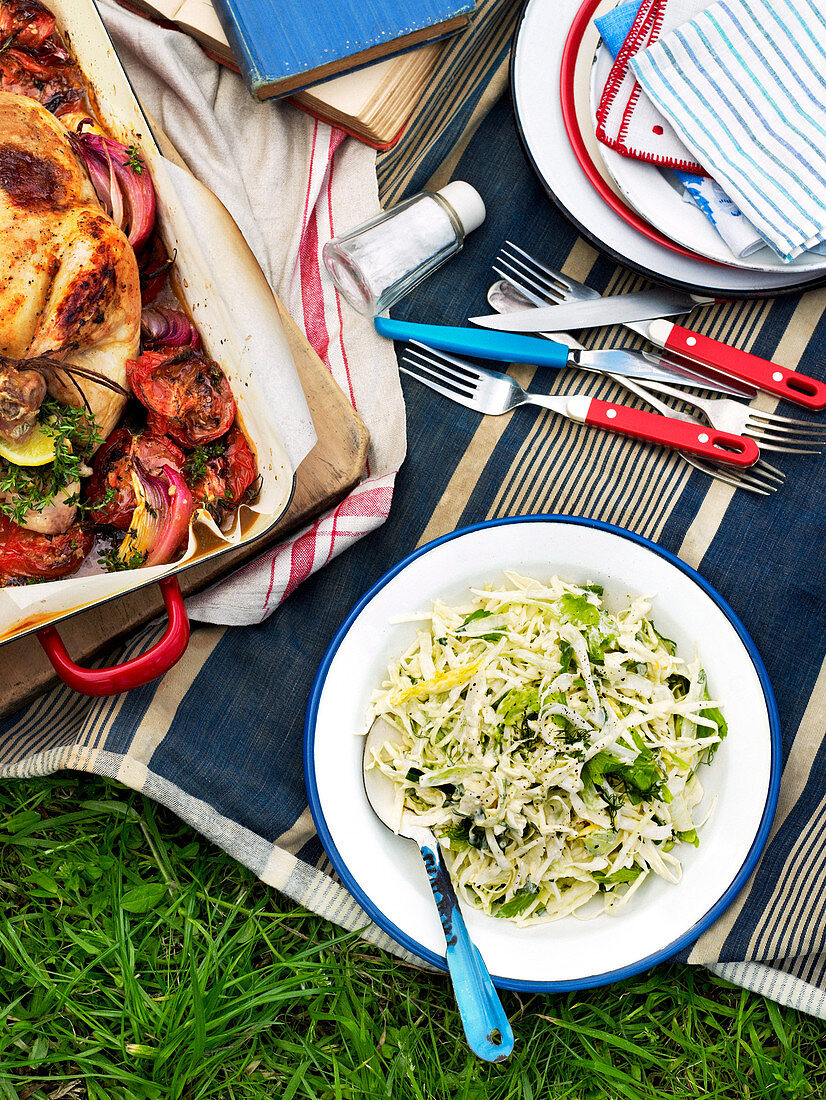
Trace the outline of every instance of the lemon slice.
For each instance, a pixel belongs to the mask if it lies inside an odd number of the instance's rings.
[[[0,436],[0,456],[17,465],[24,466],[41,466],[53,461],[55,456],[54,438],[38,426],[25,440],[18,442],[8,441]]]

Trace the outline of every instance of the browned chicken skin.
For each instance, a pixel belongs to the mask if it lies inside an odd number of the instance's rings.
[[[0,356],[19,361],[40,356],[89,368],[126,388],[126,360],[138,356],[141,302],[137,261],[124,235],[101,208],[91,184],[71,149],[63,125],[35,100],[0,90]],[[92,411],[101,437],[107,437],[122,413],[126,398],[95,383],[56,372],[47,379],[48,391],[62,403],[79,407],[84,404],[78,385]],[[25,363],[8,366],[5,390],[0,366],[0,429],[20,416],[24,425],[37,398],[37,386],[25,372]]]

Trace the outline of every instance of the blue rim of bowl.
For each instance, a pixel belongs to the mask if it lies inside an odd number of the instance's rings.
[[[558,981],[530,981],[492,975],[493,983],[501,989],[530,992],[558,992],[582,990],[616,982],[635,975],[669,959],[692,943],[718,919],[735,899],[754,869],[767,841],[778,799],[781,769],[781,747],[779,713],[766,669],[753,642],[741,621],[721,595],[698,573],[675,555],[647,539],[626,529],[597,520],[553,514],[538,514],[485,521],[458,529],[426,544],[408,555],[384,574],[355,605],[329,645],[314,679],[305,720],[303,755],[305,781],[311,813],[323,847],[336,872],[349,892],[378,926],[409,952],[439,969],[447,970],[445,957],[428,949],[388,919],[354,878],[334,843],[323,812],[316,781],[313,755],[318,708],[329,668],[341,644],[357,617],[374,596],[411,563],[440,545],[481,529],[523,523],[563,523],[605,531],[641,545],[669,562],[695,582],[719,607],[738,634],[758,674],[769,719],[771,750],[771,764],[767,796],[759,826],[746,858],[729,886],[698,922],[664,948],[626,966],[599,974]]]

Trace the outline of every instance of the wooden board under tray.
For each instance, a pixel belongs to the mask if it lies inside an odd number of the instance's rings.
[[[263,539],[180,573],[181,590],[186,596],[211,584],[284,539],[345,496],[358,482],[365,468],[369,436],[365,426],[283,306],[278,306],[319,440],[297,469],[295,492],[290,507],[278,525]],[[59,631],[73,660],[84,665],[110,645],[164,611],[159,587],[152,585],[72,617],[59,625]],[[0,715],[10,713],[57,683],[57,678],[36,637],[32,635],[0,647]]]

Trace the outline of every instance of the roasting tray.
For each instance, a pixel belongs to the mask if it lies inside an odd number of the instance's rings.
[[[175,253],[176,290],[198,327],[206,352],[220,364],[230,383],[244,430],[256,453],[262,481],[260,495],[253,506],[242,505],[230,531],[222,532],[205,512],[195,514],[184,556],[170,565],[106,574],[89,558],[76,576],[41,584],[0,589],[0,646],[36,631],[58,673],[74,687],[90,694],[108,694],[129,688],[161,674],[182,655],[190,635],[176,574],[267,536],[287,510],[295,484],[295,466],[314,444],[315,434],[274,295],[248,245],[221,202],[185,169],[164,157],[92,0],[49,0],[59,28],[92,87],[98,112],[116,139],[138,147],[156,186],[159,228],[170,255]],[[113,669],[85,670],[73,665],[54,627],[61,620],[153,583],[160,583],[170,620],[169,630],[158,646],[134,663]]]

